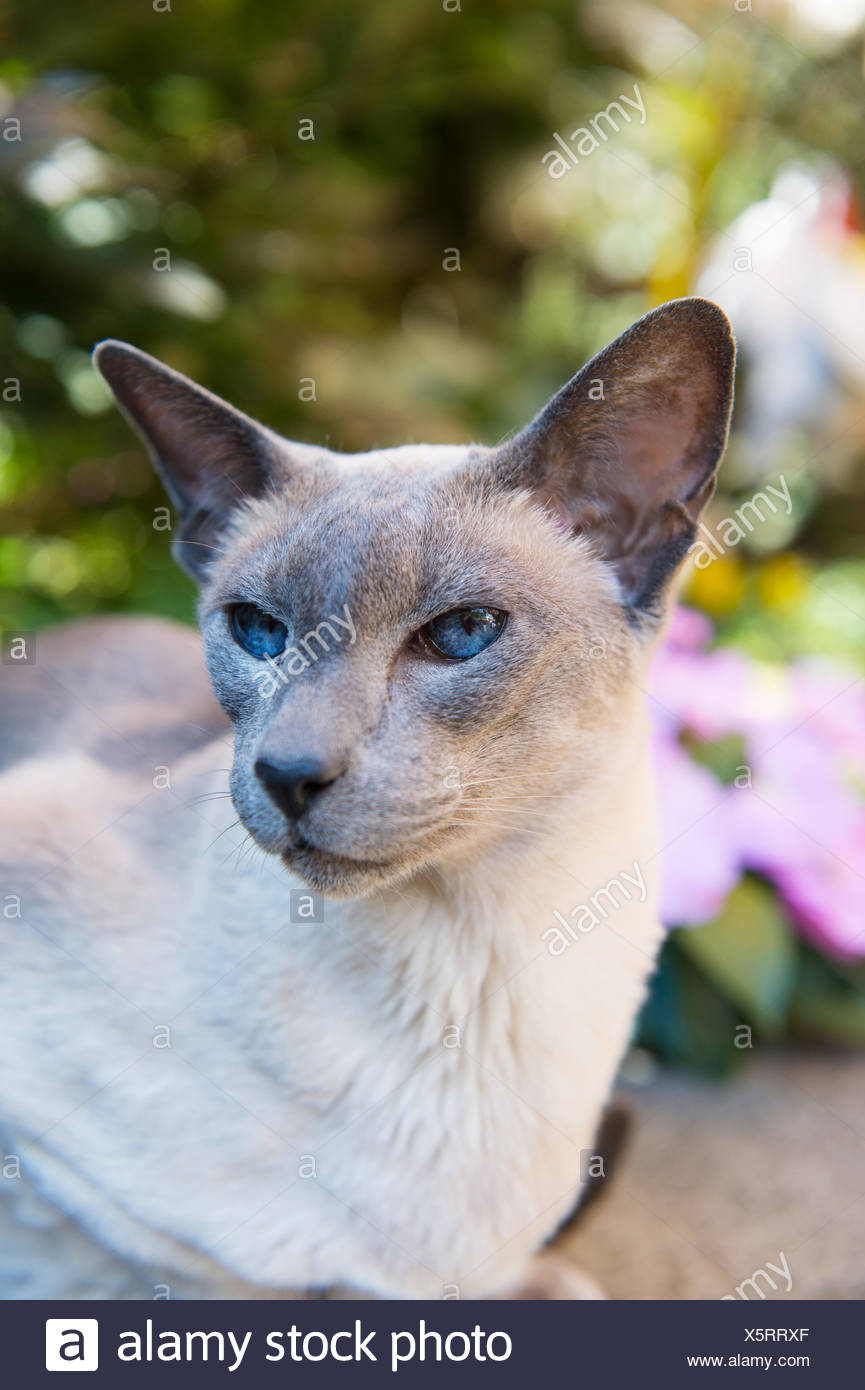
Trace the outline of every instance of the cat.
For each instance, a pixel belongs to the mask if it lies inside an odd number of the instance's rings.
[[[199,583],[200,633],[152,618],[100,617],[37,635],[29,661],[2,665],[0,1080],[0,1283],[7,1298],[302,1297],[336,1287],[375,1297],[597,1297],[601,1291],[544,1245],[585,1189],[594,1136],[662,941],[645,691],[647,665],[726,444],[735,353],[728,320],[710,301],[685,298],[652,310],[582,369],[523,431],[497,446],[411,445],[350,456],[284,439],[134,347],[110,340],[97,346],[94,362],[149,450],[175,509],[174,554]],[[613,907],[556,954],[548,930],[605,885]],[[645,892],[616,898],[611,881],[637,868]]]

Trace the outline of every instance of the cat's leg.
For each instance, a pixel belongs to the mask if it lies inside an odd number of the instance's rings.
[[[570,1235],[581,1221],[587,1208],[602,1195],[606,1180],[612,1176],[615,1166],[627,1142],[630,1129],[630,1113],[628,1107],[615,1099],[608,1106],[603,1115],[594,1147],[595,1156],[600,1160],[595,1175],[589,1178],[574,1209],[553,1234],[544,1249],[535,1256],[514,1288],[501,1296],[508,1299],[531,1300],[605,1299],[606,1295],[597,1283],[580,1269],[567,1257],[564,1238]]]

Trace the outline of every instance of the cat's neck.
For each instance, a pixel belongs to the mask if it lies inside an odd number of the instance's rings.
[[[654,820],[645,731],[639,731],[603,784],[588,801],[579,795],[563,800],[543,830],[511,834],[471,858],[456,860],[360,899],[324,899],[310,919],[292,920],[292,895],[304,887],[277,859],[241,849],[236,857],[220,843],[221,865],[197,877],[208,902],[205,920],[247,912],[284,929],[289,970],[299,961],[321,981],[331,978],[334,990],[346,987],[346,980],[393,978],[444,1014],[465,1011],[521,973],[537,957],[551,958],[570,950],[587,960],[585,922],[579,908],[603,895],[598,921],[624,939],[634,936],[639,966],[654,948]]]

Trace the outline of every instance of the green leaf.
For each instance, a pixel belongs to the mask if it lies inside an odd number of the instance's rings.
[[[767,1036],[776,1037],[783,1031],[795,977],[797,961],[797,945],[774,891],[758,880],[747,876],[731,893],[718,917],[704,927],[681,929],[676,933],[677,944],[689,959]]]
[[[862,962],[840,962],[827,959],[812,948],[804,947],[797,980],[790,1008],[790,1027],[798,1033],[847,1046],[865,1047],[865,969]]]
[[[684,733],[681,739],[683,746],[687,748],[694,761],[708,769],[725,785],[730,785],[747,764],[747,752],[744,738],[738,734],[730,734],[713,741],[705,741],[690,733]]]
[[[796,997],[793,1002],[790,1017],[791,1027],[812,1037],[816,1036],[846,1046],[865,1047],[865,996],[839,989],[834,992],[812,997],[803,994]]]
[[[688,1068],[707,1076],[718,1078],[728,1075],[742,1065],[747,1053],[736,1045],[736,1030],[740,1021],[738,1013],[714,986],[679,950],[673,938],[665,944],[649,996],[638,1022],[635,1041],[653,1052],[667,1063]]]

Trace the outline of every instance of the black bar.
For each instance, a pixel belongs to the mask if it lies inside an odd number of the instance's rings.
[[[104,1384],[120,1390],[167,1383],[185,1387],[367,1386],[422,1387],[443,1384],[533,1390],[539,1375],[555,1390],[565,1387],[692,1387],[723,1382],[751,1385],[756,1377],[829,1387],[860,1376],[864,1313],[859,1302],[737,1301],[707,1302],[279,1302],[25,1302],[0,1304],[1,1382],[10,1387],[57,1386],[57,1371],[46,1370],[46,1320],[61,1320],[54,1353],[75,1361],[89,1341],[79,1342],[72,1329],[82,1318],[98,1320],[98,1369],[86,1372],[83,1384]],[[204,1361],[202,1338],[191,1340],[189,1361],[162,1358],[187,1353],[186,1332],[223,1333],[223,1340],[212,1338]],[[303,1357],[305,1333],[307,1353],[316,1356],[327,1347],[323,1360],[291,1359],[290,1329],[294,1327],[297,1356]],[[723,1357],[723,1365],[688,1363],[688,1357]],[[140,1349],[142,1360],[122,1360],[117,1352]],[[228,1332],[239,1346],[251,1334],[239,1363]],[[356,1336],[375,1356],[356,1351]],[[427,1332],[423,1360],[419,1357],[421,1331]],[[772,1357],[761,1363],[728,1359]],[[393,1367],[395,1333],[395,1351],[406,1358]]]

